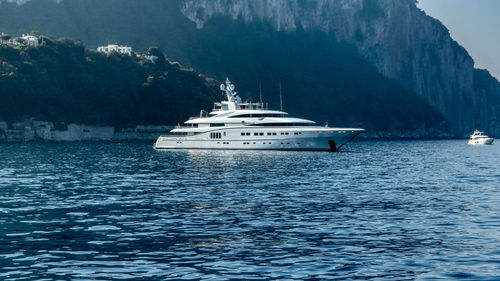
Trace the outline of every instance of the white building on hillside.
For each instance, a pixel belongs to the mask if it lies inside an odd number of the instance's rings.
[[[112,52],[117,52],[121,54],[131,55],[132,53],[132,48],[127,46],[109,45],[107,46],[101,46],[97,48],[98,52],[102,52],[108,54]]]
[[[27,35],[23,34],[21,38],[25,40],[25,45],[30,46],[37,47],[39,43],[39,39],[35,36],[26,34]]]

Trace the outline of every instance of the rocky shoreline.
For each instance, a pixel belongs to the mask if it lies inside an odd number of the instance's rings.
[[[49,122],[45,121],[29,121],[9,123],[0,121],[0,143],[18,143],[43,141],[64,142],[91,141],[155,141],[161,134],[166,134],[176,126],[139,125],[135,127],[118,129],[111,126],[90,125],[73,123],[69,124]],[[357,138],[359,140],[381,140],[385,139],[390,140],[415,139],[451,139],[457,137],[446,132],[423,128],[410,131],[371,132],[369,131],[364,133]]]
[[[81,141],[152,141],[156,140],[158,136],[169,132],[175,126],[165,126],[139,125],[135,127],[117,129],[111,126],[104,126],[80,124],[71,123],[71,124],[49,122],[45,121],[26,121],[12,123],[0,122],[0,142],[25,142],[48,141],[64,142]]]

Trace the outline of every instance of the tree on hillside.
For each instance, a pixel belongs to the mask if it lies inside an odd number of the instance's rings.
[[[13,37],[7,34],[3,34],[0,36],[0,40],[1,39],[5,41],[7,41],[11,39]]]
[[[163,53],[158,47],[154,46],[155,47],[150,47],[147,52],[148,55],[152,56],[157,58],[156,61],[157,64],[162,65],[166,62],[166,59]]]

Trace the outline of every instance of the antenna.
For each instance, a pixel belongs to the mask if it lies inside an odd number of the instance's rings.
[[[259,91],[260,101],[260,105],[259,105],[261,108],[262,110],[263,108],[262,94],[262,90],[261,83],[259,80]]]
[[[280,111],[283,111],[282,94],[282,90],[281,79],[279,84],[280,90]]]
[[[260,100],[261,105],[262,103],[262,90],[261,83],[259,80],[259,86]]]

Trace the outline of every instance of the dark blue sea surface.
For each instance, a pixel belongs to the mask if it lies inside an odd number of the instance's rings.
[[[500,145],[477,147],[466,146],[466,140],[441,141],[371,141],[350,143],[341,153],[266,151],[154,151],[151,144],[138,143],[0,144],[0,280],[133,280],[200,279],[213,280],[322,279],[433,280],[437,279],[500,280]]]

